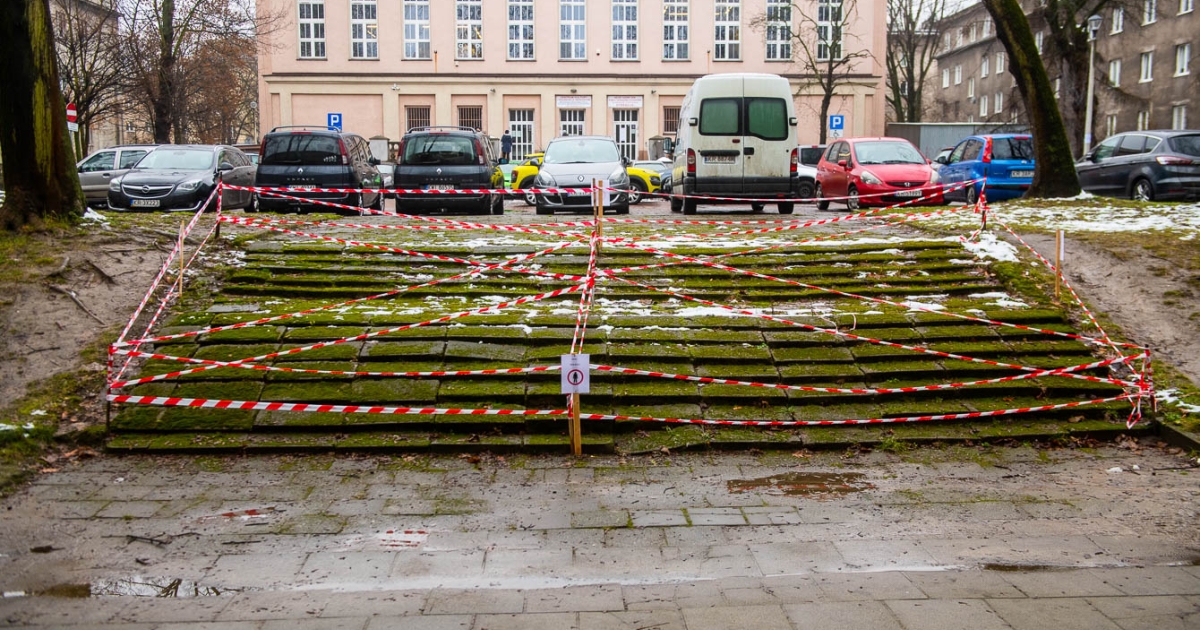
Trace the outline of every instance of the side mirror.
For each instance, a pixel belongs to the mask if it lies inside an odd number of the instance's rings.
[[[943,165],[948,163],[948,158],[945,156],[937,156],[934,161],[938,163]]]
[[[622,157],[621,163],[622,162],[623,167],[628,167],[632,165],[632,161],[627,157]]]
[[[223,172],[229,171],[234,169],[234,166],[230,162],[224,161],[218,166],[218,171]]]
[[[848,161],[845,159],[839,159],[837,162],[838,166],[842,167],[843,168],[848,168]]]

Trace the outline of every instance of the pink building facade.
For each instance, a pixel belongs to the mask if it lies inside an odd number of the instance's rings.
[[[674,134],[683,97],[697,76],[727,72],[763,72],[785,76],[794,84],[802,143],[817,142],[820,95],[790,33],[816,41],[815,21],[837,9],[846,10],[851,22],[841,41],[845,50],[869,50],[870,57],[855,62],[850,77],[838,87],[829,113],[845,115],[847,135],[882,135],[884,127],[885,4],[881,1],[799,0],[794,6],[783,0],[258,0],[258,14],[281,16],[260,57],[260,122],[263,132],[277,125],[326,124],[334,114],[346,131],[398,140],[407,128],[428,124],[476,126],[497,137],[507,130],[515,137],[514,158],[539,149],[550,139],[566,134],[596,134],[614,137],[628,156],[646,156],[651,138]]]

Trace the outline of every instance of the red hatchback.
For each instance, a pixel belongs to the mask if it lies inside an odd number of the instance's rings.
[[[913,200],[922,205],[942,205],[944,201],[939,184],[938,174],[919,150],[906,140],[881,136],[838,140],[829,146],[817,166],[817,205],[820,210],[828,209],[831,198],[846,204],[851,211],[863,206],[884,206]]]

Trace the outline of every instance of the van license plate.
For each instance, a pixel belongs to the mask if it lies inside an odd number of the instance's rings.
[[[736,161],[736,155],[714,155],[712,156],[704,156],[704,162],[707,164],[734,164]]]
[[[430,185],[426,185],[426,190],[453,190],[455,186],[448,184],[434,184]]]
[[[1010,172],[1010,176],[1014,178],[1032,178],[1035,173],[1031,170],[1015,170]]]
[[[160,207],[160,199],[131,199],[131,207]]]
[[[918,189],[908,190],[898,191],[895,196],[900,197],[919,197],[922,195],[922,191]]]

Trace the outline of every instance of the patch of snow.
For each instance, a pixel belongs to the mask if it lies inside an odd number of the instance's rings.
[[[986,258],[1004,262],[1018,262],[1017,251],[1015,247],[1007,242],[999,239],[993,233],[985,232],[979,236],[978,242],[964,242],[963,247],[980,258]]]
[[[107,223],[108,221],[107,217],[97,212],[93,209],[89,207],[83,216],[81,220],[102,223]]]
[[[970,294],[968,297],[976,299],[986,299],[1007,298],[1008,294],[1004,292],[989,292],[987,293],[982,293]]]
[[[1172,404],[1178,407],[1183,411],[1190,413],[1200,413],[1200,405],[1197,405],[1184,402],[1179,398],[1179,391],[1175,389],[1165,389],[1155,391],[1155,398],[1160,402],[1168,404]]]

